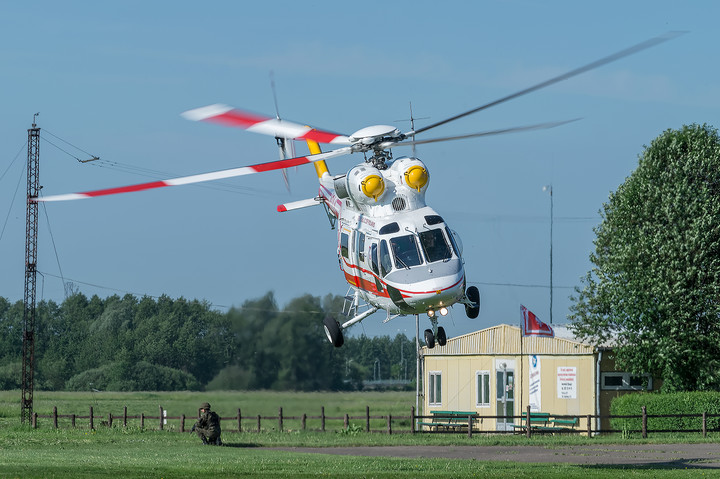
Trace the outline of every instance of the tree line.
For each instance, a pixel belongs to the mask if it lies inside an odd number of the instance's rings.
[[[307,295],[294,298],[281,309],[271,292],[260,298],[250,300],[224,313],[213,309],[208,302],[163,296],[157,298],[113,295],[104,299],[75,292],[59,304],[53,301],[41,301],[37,306],[35,334],[35,388],[47,390],[200,390],[204,389],[349,390],[362,388],[364,382],[380,379],[415,379],[415,343],[404,335],[376,337],[348,337],[343,348],[334,349],[325,336],[321,320],[328,315],[340,319],[343,298],[330,295],[323,298]],[[23,313],[23,301],[12,303],[0,296],[0,389],[21,388]]]

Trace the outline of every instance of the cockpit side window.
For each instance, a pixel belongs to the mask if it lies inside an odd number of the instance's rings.
[[[382,240],[380,244],[380,258],[381,276],[383,277],[389,273],[392,269],[392,264],[388,247],[386,240]]]
[[[455,253],[459,258],[462,257],[462,250],[461,246],[457,243],[456,239],[459,240],[459,238],[456,238],[456,234],[455,232],[451,230],[446,226],[445,230],[450,240],[452,246]]]
[[[370,254],[371,268],[376,275],[380,275],[378,264],[378,257],[377,252],[378,248],[376,243],[372,243],[370,249]]]
[[[393,238],[390,239],[390,244],[396,264],[398,268],[408,268],[414,266],[421,265],[422,261],[414,235],[406,235]]]
[[[450,259],[452,255],[450,248],[443,234],[442,229],[434,229],[424,231],[419,234],[420,241],[427,259],[429,263]]]

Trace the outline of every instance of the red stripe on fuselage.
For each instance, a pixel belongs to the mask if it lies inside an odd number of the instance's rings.
[[[377,289],[374,284],[348,272],[343,268],[348,283],[358,286],[365,290],[384,297],[389,296],[387,292],[383,293],[377,292]],[[380,278],[371,271],[361,268],[360,266],[349,263],[344,257],[342,262],[353,271],[355,269],[370,275],[375,279],[376,277],[386,288],[388,284],[379,279]],[[422,291],[412,291],[396,288],[404,298],[410,298],[415,295],[420,295],[437,293],[438,290]],[[357,278],[363,282],[363,284],[367,283],[375,287],[375,292],[370,288],[364,288],[348,278]],[[446,291],[455,288],[464,281],[464,275],[458,282],[446,288],[441,289],[440,291]]]

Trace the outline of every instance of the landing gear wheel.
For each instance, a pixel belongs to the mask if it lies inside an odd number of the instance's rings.
[[[436,337],[437,344],[440,346],[444,346],[446,344],[447,340],[446,334],[444,328],[442,327],[438,327]]]
[[[341,347],[344,343],[342,331],[339,324],[336,320],[331,317],[326,317],[323,322],[324,326],[325,333],[328,339],[333,346],[337,348]]]
[[[429,349],[430,349],[434,348],[435,344],[435,338],[433,333],[431,329],[426,329],[424,332],[424,337],[426,345]]]
[[[467,299],[476,305],[474,306],[465,305],[466,312],[467,318],[474,319],[478,317],[480,308],[480,296],[478,288],[474,286],[470,286],[467,290],[466,295]]]

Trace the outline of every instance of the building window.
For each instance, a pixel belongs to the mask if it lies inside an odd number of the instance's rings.
[[[429,406],[440,406],[442,402],[441,372],[429,372],[428,390],[429,398]]]
[[[601,374],[601,388],[604,390],[652,390],[652,378],[649,374],[639,375],[634,375],[630,373],[622,372],[610,372]]]
[[[490,407],[490,371],[477,371],[476,374],[476,407]]]

